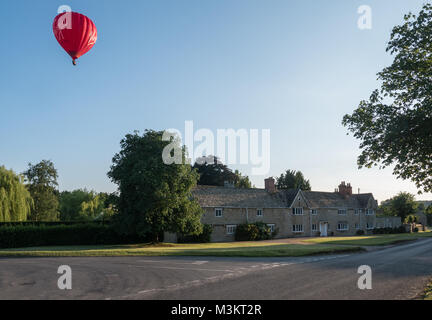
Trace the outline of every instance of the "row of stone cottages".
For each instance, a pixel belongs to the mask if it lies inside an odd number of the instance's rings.
[[[392,227],[399,227],[402,220],[398,217],[376,218],[376,211],[378,204],[372,193],[353,194],[351,185],[342,182],[334,192],[324,192],[293,190],[277,190],[274,178],[267,178],[265,182],[265,189],[250,189],[234,188],[231,184],[224,187],[204,186],[199,186],[194,189],[193,195],[205,212],[201,218],[202,224],[208,224],[213,227],[212,242],[234,241],[235,230],[238,224],[253,223],[259,221],[265,223],[273,230],[277,230],[276,238],[331,236],[355,235],[359,229],[368,234],[375,228]],[[172,234],[165,234],[165,242],[176,242],[176,236]]]

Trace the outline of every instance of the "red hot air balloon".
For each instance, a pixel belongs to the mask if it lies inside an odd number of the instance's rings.
[[[73,12],[65,12],[56,16],[54,20],[53,27],[54,34],[57,40],[64,50],[72,57],[74,66],[76,64],[76,59],[88,52],[93,47],[97,40],[97,30],[95,24],[87,17],[79,13]]]

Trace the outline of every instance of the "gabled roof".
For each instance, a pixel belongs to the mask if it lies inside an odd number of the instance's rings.
[[[297,189],[289,189],[287,190],[278,190],[279,197],[281,197],[285,202],[286,207],[290,207],[293,203],[296,197],[301,191]]]
[[[275,193],[270,193],[263,189],[250,189],[210,186],[197,186],[192,192],[193,197],[198,201],[201,207],[219,207],[242,208],[289,208],[299,193],[303,195],[310,208],[366,208],[370,199],[374,200],[372,193],[362,194],[356,194],[349,196],[344,196],[338,193],[332,192],[323,192],[292,190],[279,190]]]

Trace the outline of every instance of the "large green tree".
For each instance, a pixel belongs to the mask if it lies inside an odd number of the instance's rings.
[[[28,169],[22,174],[24,174],[28,189],[34,201],[34,205],[28,220],[35,221],[54,221],[58,220],[59,213],[58,210],[59,206],[57,186],[58,186],[57,180],[58,174],[52,162],[48,160],[43,160],[34,166],[29,162]]]
[[[11,170],[7,170],[4,166],[0,166],[0,222],[26,221],[30,213],[33,203],[33,201],[29,192],[26,188],[23,182],[23,177],[16,174]]]
[[[276,185],[278,189],[300,189],[305,191],[309,191],[311,190],[311,186],[310,181],[306,179],[301,171],[289,170],[285,171],[287,172],[281,174],[276,180]]]
[[[410,13],[405,16],[405,21],[402,25],[394,27],[386,50],[395,56],[392,65],[383,69],[378,75],[378,79],[381,83],[381,88],[374,91],[368,100],[362,101],[356,110],[350,115],[345,115],[343,123],[361,142],[360,147],[362,152],[358,158],[359,168],[366,167],[379,166],[383,168],[394,164],[393,173],[399,178],[412,180],[420,191],[432,192],[432,44],[432,5],[426,3],[418,15]]]
[[[118,184],[119,196],[117,204],[119,212],[116,220],[120,232],[147,236],[151,236],[154,242],[159,241],[159,235],[164,231],[188,234],[198,234],[203,231],[200,221],[202,210],[197,202],[192,197],[191,191],[196,185],[199,177],[197,172],[186,162],[186,155],[185,148],[181,146],[178,138],[173,138],[169,141],[164,141],[162,132],[147,130],[142,136],[137,132],[127,135],[121,141],[121,151],[114,156],[112,165],[108,175],[114,183]],[[165,164],[162,158],[164,151],[171,146],[181,153],[183,164]]]
[[[406,218],[416,213],[418,205],[415,200],[415,195],[405,192],[401,192],[395,196],[388,200],[382,202],[379,208],[378,212],[383,215],[388,216],[400,216],[403,223],[406,219]]]

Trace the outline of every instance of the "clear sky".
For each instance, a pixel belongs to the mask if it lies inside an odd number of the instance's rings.
[[[391,169],[357,169],[358,143],[341,124],[342,115],[350,112],[377,87],[376,73],[393,60],[385,50],[392,26],[401,23],[404,13],[420,10],[423,0],[329,0],[159,0],[29,1],[0,1],[0,109],[1,113],[0,140],[0,164],[19,172],[23,172],[29,162],[35,163],[43,159],[52,159],[59,172],[60,190],[84,188],[110,192],[116,188],[106,176],[114,154],[119,151],[119,142],[124,135],[135,130],[177,128],[183,131],[185,120],[193,120],[196,128],[271,129],[271,167],[269,175],[277,176],[286,169],[301,170],[311,181],[313,190],[332,191],[342,180],[351,182],[355,191],[372,192],[381,201],[401,191],[416,193],[415,185],[409,181],[396,180]],[[56,42],[52,32],[52,23],[59,6],[65,4],[91,18],[98,28],[99,37],[95,47],[78,61],[78,67],[73,67],[69,57]],[[357,8],[364,3],[372,7],[373,26],[371,30],[359,30]],[[263,187],[263,176],[251,176],[256,187]],[[417,199],[432,199],[432,194],[423,194]],[[238,167],[246,174],[250,174],[250,167]]]

